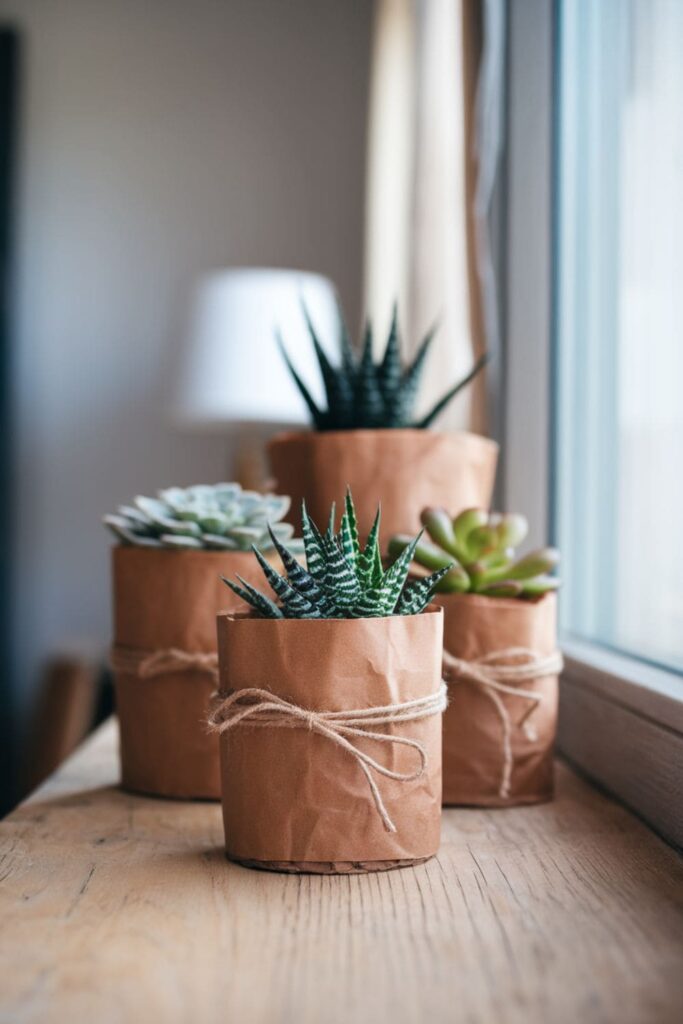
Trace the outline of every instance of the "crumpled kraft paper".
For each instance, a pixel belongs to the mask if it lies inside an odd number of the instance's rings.
[[[520,683],[519,688],[542,694],[543,698],[527,721],[537,737],[531,740],[519,724],[530,703],[521,697],[498,694],[511,717],[513,762],[510,791],[508,798],[499,795],[503,758],[503,725],[494,704],[479,685],[466,681],[456,681],[448,686],[449,703],[443,718],[443,800],[445,805],[506,806],[547,801],[553,797],[553,747],[557,728],[558,676],[551,676]],[[556,594],[550,593],[537,600],[493,598],[471,594],[435,595],[433,601],[444,608],[444,648],[456,657],[471,660],[504,648],[526,647],[541,655],[550,655],[556,648]]]
[[[137,547],[117,546],[112,549],[113,583],[114,644],[147,651],[171,648],[203,653],[216,652],[215,618],[219,611],[246,607],[219,578],[220,573],[233,578],[237,572],[259,587],[264,578],[252,553],[162,550]],[[167,797],[220,799],[219,755],[216,737],[207,735],[205,721],[211,695],[215,688],[215,679],[206,673],[192,670],[169,673],[148,678],[121,672],[115,672],[115,696],[120,726],[121,784],[128,790]]]
[[[439,845],[441,806],[441,713],[426,719],[379,727],[378,731],[414,738],[425,746],[428,767],[420,778],[405,783],[374,775],[387,809],[396,826],[396,833],[386,832],[358,761],[327,738],[302,728],[238,727],[220,736],[223,810],[227,854],[232,859],[266,868],[291,871],[340,872],[379,870],[413,863],[435,855]],[[437,693],[441,680],[442,611],[433,607],[417,616],[348,620],[265,620],[247,616],[220,615],[218,621],[220,688],[223,692],[253,687],[266,689],[302,707],[314,710],[354,710],[403,702]],[[359,739],[358,746],[390,769],[410,772],[416,765],[416,753],[404,747]]]
[[[292,495],[290,521],[300,528],[301,501],[305,498],[308,512],[320,527],[326,525],[332,501],[342,510],[347,484],[352,490],[361,537],[367,537],[380,502],[382,509],[382,536],[387,542],[394,533],[416,533],[420,528],[420,513],[428,505],[444,506],[454,514],[473,506],[488,508],[492,497],[498,450],[497,443],[487,438],[467,432],[450,434],[413,429],[286,433],[276,436],[267,447],[278,492]]]

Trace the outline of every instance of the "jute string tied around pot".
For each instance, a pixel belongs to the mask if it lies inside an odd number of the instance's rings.
[[[413,781],[423,774],[427,765],[427,756],[424,746],[416,740],[375,731],[375,727],[415,721],[441,713],[445,710],[447,699],[446,685],[442,684],[437,692],[429,696],[386,706],[344,711],[313,711],[290,702],[264,689],[248,688],[215,695],[208,721],[209,730],[222,734],[240,726],[278,728],[304,728],[327,738],[354,758],[366,777],[376,809],[387,832],[396,832],[396,827],[387,811],[373,773],[401,782]],[[358,739],[370,740],[378,743],[404,746],[416,751],[420,764],[413,772],[399,772],[387,768],[356,745]]]
[[[530,649],[521,647],[510,647],[493,652],[471,661],[458,658],[443,649],[443,672],[446,683],[467,682],[478,685],[495,706],[501,721],[503,730],[502,744],[503,750],[503,762],[498,795],[502,798],[509,797],[513,763],[512,742],[512,725],[510,714],[499,694],[505,694],[525,700],[528,705],[519,723],[531,741],[537,736],[529,719],[543,698],[542,694],[521,688],[518,684],[545,677],[559,674],[563,667],[562,653],[558,649],[547,655],[540,655]]]
[[[205,673],[217,683],[218,677],[218,659],[216,653],[190,652],[175,648],[148,650],[116,646],[110,651],[110,667],[116,672],[135,675],[141,678],[151,678],[159,675],[189,671]]]

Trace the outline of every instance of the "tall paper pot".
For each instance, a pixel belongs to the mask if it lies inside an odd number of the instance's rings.
[[[233,860],[273,870],[339,873],[381,870],[418,863],[434,855],[439,846],[441,798],[441,713],[420,719],[376,727],[375,731],[415,740],[423,746],[427,761],[422,775],[408,782],[373,775],[396,832],[386,831],[361,766],[349,750],[309,728],[237,727],[220,736],[223,812],[227,855]],[[309,711],[345,711],[387,706],[438,694],[441,684],[442,610],[432,607],[419,616],[347,620],[267,620],[241,615],[220,615],[218,621],[220,688],[225,694],[253,687],[263,689]],[[416,770],[416,749],[354,736],[352,742],[392,771],[409,772]]]
[[[509,718],[512,761],[508,796],[501,793],[504,763],[503,723],[495,701],[482,685],[463,679],[453,681],[449,686],[448,705],[443,721],[443,798],[446,805],[505,806],[549,801],[553,794],[553,747],[557,728],[558,676],[551,676],[519,682],[519,689],[539,694],[541,699],[532,711],[528,698],[498,692],[497,696]],[[551,655],[556,649],[556,594],[550,593],[536,600],[494,598],[471,594],[436,595],[434,601],[444,608],[444,648],[457,658],[471,661],[509,648],[525,648],[541,656]],[[525,727],[521,723],[528,712]]]
[[[220,574],[232,577],[238,573],[256,584],[261,574],[252,553],[181,551],[119,546],[112,548],[113,572],[114,663],[124,654],[123,662],[172,648],[190,654],[216,654],[215,620],[219,610],[245,607],[220,580]],[[219,799],[221,793],[217,739],[207,734],[205,720],[210,698],[216,686],[215,674],[201,670],[173,671],[143,679],[134,670],[114,672],[116,703],[120,726],[121,783],[127,790],[166,797]]]
[[[412,429],[284,433],[276,436],[267,448],[278,491],[292,495],[291,520],[299,528],[301,501],[305,499],[309,513],[318,524],[326,522],[333,501],[339,508],[348,485],[352,489],[361,536],[366,536],[381,502],[383,534],[388,537],[396,533],[416,533],[420,527],[420,513],[428,505],[441,505],[456,513],[472,506],[489,507],[492,496],[498,452],[498,444],[487,438],[468,432],[450,434]]]

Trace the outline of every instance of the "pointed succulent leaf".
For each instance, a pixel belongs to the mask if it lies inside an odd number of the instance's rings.
[[[395,607],[405,583],[414,554],[422,532],[420,532],[407,548],[403,551],[385,573],[380,588],[380,601],[385,614],[390,614]]]
[[[220,577],[226,585],[239,597],[248,604],[264,618],[278,619],[283,617],[282,611],[278,607],[271,599],[264,595],[241,577],[238,574],[237,578],[241,585],[223,576]]]
[[[254,545],[252,549],[272,590],[280,600],[285,617],[306,618],[316,618],[321,617],[321,613],[304,596],[294,589],[290,582],[276,571]]]
[[[293,556],[291,552],[280,542],[272,528],[270,532],[273,545],[279,555],[285,569],[290,584],[295,589],[313,606],[318,608],[324,617],[333,617],[337,611],[335,604],[314,578]]]
[[[289,371],[308,409],[315,426],[319,429],[324,429],[326,422],[325,413],[318,407],[305,384],[295,368],[290,359],[279,331],[276,331],[276,340]]]
[[[490,358],[487,353],[478,359],[469,374],[457,383],[442,396],[425,416],[414,425],[421,430],[428,428],[439,415],[462,390],[467,387],[483,368]]]
[[[302,530],[307,566],[308,570],[317,582],[324,583],[325,573],[324,540],[317,527],[308,515],[304,500],[302,504]]]
[[[336,517],[336,503],[332,502],[328,521],[327,530],[325,536],[325,540],[331,540],[335,537]]]
[[[327,397],[328,409],[334,409],[339,419],[344,423],[352,424],[354,394],[352,382],[348,380],[346,374],[332,365],[320,342],[306,305],[302,303],[303,313],[314,348],[319,365]]]
[[[324,582],[325,591],[334,597],[334,602],[340,610],[351,608],[360,596],[361,590],[356,574],[345,558],[335,539],[324,538],[325,577]]]
[[[413,360],[405,370],[403,376],[403,388],[407,403],[412,406],[422,374],[427,356],[431,348],[437,329],[436,324],[426,335],[421,343]]]
[[[372,332],[369,324],[366,329],[362,355],[356,376],[354,403],[354,425],[358,428],[372,428],[382,425],[384,406],[381,393],[377,379],[377,370],[373,360],[372,349]]]
[[[357,570],[359,579],[364,586],[372,586],[377,584],[377,563],[381,572],[381,552],[379,544],[379,533],[381,521],[381,509],[379,506],[364,548],[358,559]]]
[[[360,554],[360,547],[358,530],[357,517],[350,488],[347,487],[345,498],[345,511],[347,519],[353,548],[357,559]]]
[[[425,578],[410,582],[403,590],[396,608],[397,613],[403,615],[413,615],[422,612],[430,600],[438,584],[446,575],[448,568],[442,568]]]

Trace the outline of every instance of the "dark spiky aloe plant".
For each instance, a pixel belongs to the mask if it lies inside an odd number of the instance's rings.
[[[413,360],[405,366],[401,363],[397,310],[395,305],[390,330],[382,360],[376,364],[372,352],[372,328],[367,325],[360,358],[354,353],[340,308],[340,340],[341,362],[338,366],[331,363],[322,346],[305,305],[304,314],[320,368],[327,399],[327,409],[319,408],[291,361],[278,331],[277,340],[290,372],[309,410],[316,429],[320,431],[361,429],[414,428],[427,428],[459,392],[471,382],[488,360],[487,354],[479,358],[470,372],[448,390],[426,415],[418,420],[413,420],[413,410],[425,362],[434,337],[434,329],[424,338]]]
[[[379,543],[380,510],[379,509],[365,546],[360,545],[355,511],[351,494],[347,492],[340,530],[335,534],[335,510],[333,505],[326,533],[322,533],[308,516],[304,505],[302,510],[303,532],[307,569],[303,568],[276,536],[272,534],[272,541],[282,560],[287,576],[280,575],[266,560],[254,545],[254,552],[278,603],[256,589],[238,575],[239,584],[223,577],[225,583],[264,618],[333,619],[366,618],[419,614],[428,603],[435,587],[448,570],[449,566],[443,567],[428,577],[406,584],[406,579],[419,537],[414,538],[388,569],[383,568]]]

